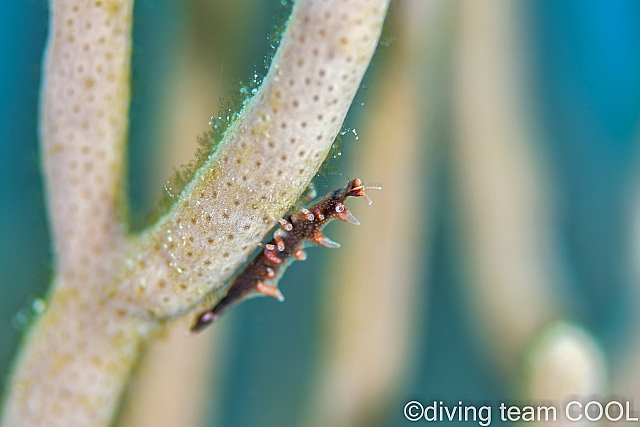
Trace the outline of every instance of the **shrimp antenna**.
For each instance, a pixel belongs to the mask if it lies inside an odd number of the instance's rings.
[[[368,205],[372,205],[372,201],[368,196],[366,193],[366,191],[371,190],[382,190],[382,186],[365,186],[364,189],[363,196],[366,201],[367,201]]]
[[[361,180],[357,179],[349,182],[357,182],[361,184],[349,190],[349,192],[356,192],[357,196],[361,196],[362,197],[367,201],[368,205],[372,205],[372,200],[370,199],[366,193],[367,190],[380,190],[383,188],[380,186],[367,186],[363,185]]]

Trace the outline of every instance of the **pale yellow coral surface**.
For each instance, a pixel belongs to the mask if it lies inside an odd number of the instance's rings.
[[[220,298],[224,291],[223,284],[306,187],[327,153],[350,106],[377,43],[388,2],[383,0],[297,1],[279,49],[263,85],[169,213],[141,236],[126,236],[120,217],[122,193],[123,157],[128,121],[132,2],[111,0],[51,1],[51,23],[42,88],[41,117],[42,156],[54,246],[56,272],[47,312],[36,322],[27,337],[16,364],[1,423],[6,426],[59,425],[103,426],[111,422],[140,346],[160,322],[167,321],[197,305]]]

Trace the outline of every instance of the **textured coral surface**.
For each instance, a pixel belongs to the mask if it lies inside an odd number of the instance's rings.
[[[279,49],[260,89],[228,132],[215,153],[198,172],[169,213],[141,236],[127,236],[121,223],[123,157],[128,121],[132,2],[127,0],[51,1],[51,22],[41,97],[41,139],[50,225],[53,233],[56,273],[47,310],[35,323],[27,337],[15,368],[2,419],[5,426],[58,425],[106,426],[113,417],[140,346],[157,326],[201,304],[217,300],[224,294],[223,284],[308,185],[340,128],[377,43],[388,2],[382,0],[298,1]]]

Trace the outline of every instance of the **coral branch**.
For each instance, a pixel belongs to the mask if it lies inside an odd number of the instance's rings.
[[[109,266],[89,265],[104,251],[114,250],[122,241],[116,210],[120,199],[123,154],[126,132],[128,127],[130,38],[133,1],[84,2],[80,1],[56,1],[51,4],[51,32],[47,48],[41,100],[41,154],[45,173],[50,222],[52,230],[57,269],[67,284],[78,276],[101,268],[109,270]]]
[[[160,223],[135,243],[118,294],[124,298],[132,311],[151,317],[165,317],[181,314],[207,293],[217,289],[216,300],[223,295],[225,281],[242,263],[257,244],[300,195],[325,157],[344,119],[376,45],[386,9],[386,1],[353,1],[297,2],[286,33],[263,84],[206,165],[198,172],[170,213],[161,219]]]
[[[114,271],[122,261],[125,242],[117,216],[118,202],[121,195],[122,156],[128,119],[132,1],[55,1],[50,4],[51,21],[41,96],[41,149],[54,245],[56,272],[47,311],[35,324],[27,337],[16,366],[13,380],[4,409],[3,425],[105,425],[112,417],[132,364],[136,360],[141,321],[119,316],[101,290],[114,280]]]
[[[185,313],[212,293],[214,302],[223,296],[227,279],[304,190],[327,153],[343,121],[376,46],[388,0],[298,1],[270,70],[258,92],[226,134],[223,141],[180,196],[171,211],[141,236],[125,239],[117,214],[121,197],[122,156],[128,119],[132,0],[59,0],[51,2],[51,22],[42,91],[41,140],[57,269],[46,313],[33,325],[17,361],[3,414],[2,426],[60,425],[103,426],[111,422],[143,340],[164,320]]]

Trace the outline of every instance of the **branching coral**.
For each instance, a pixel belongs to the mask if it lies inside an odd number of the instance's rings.
[[[342,123],[375,49],[387,6],[387,0],[301,0],[296,3],[285,34],[262,86],[167,214],[140,236],[126,236],[121,219],[123,153],[128,123],[132,6],[132,0],[60,0],[51,2],[51,21],[41,98],[41,148],[57,272],[50,293],[48,309],[34,324],[19,355],[3,414],[3,426],[56,425],[106,425],[112,420],[141,344],[160,325],[205,302],[215,302],[225,294],[225,282],[306,187],[326,155]]]

